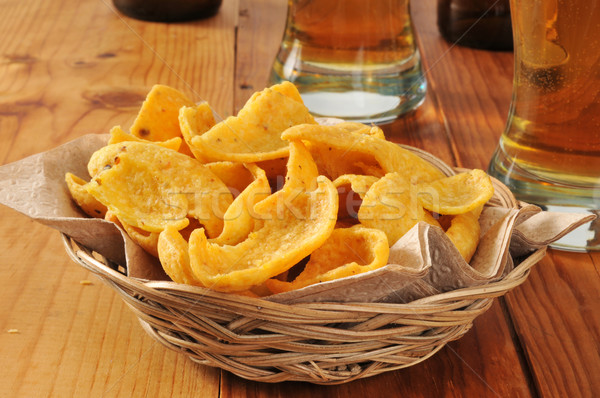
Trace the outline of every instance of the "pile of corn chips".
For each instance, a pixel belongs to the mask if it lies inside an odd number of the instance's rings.
[[[67,172],[66,182],[73,199],[87,215],[114,221],[140,246],[159,259],[165,271],[173,281],[222,291],[255,296],[266,296],[377,269],[387,264],[390,247],[418,222],[425,222],[443,229],[465,260],[469,261],[477,246],[480,232],[478,219],[484,205],[494,193],[490,179],[481,169],[448,176],[413,152],[387,140],[379,127],[350,122],[322,126],[310,115],[294,85],[284,82],[254,94],[236,116],[217,122],[208,103],[195,104],[180,92],[167,86],[157,85],[152,88],[129,132],[113,127],[108,145],[93,153],[88,163],[89,181]]]

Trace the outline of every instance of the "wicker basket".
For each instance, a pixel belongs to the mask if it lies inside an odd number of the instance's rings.
[[[260,299],[222,293],[202,288],[161,281],[149,281],[128,277],[123,267],[78,245],[69,236],[63,235],[65,246],[73,260],[97,275],[118,293],[134,312],[149,335],[169,348],[182,352],[200,364],[222,368],[243,378],[261,382],[304,381],[320,384],[338,384],[414,365],[432,356],[448,342],[459,338],[470,329],[475,318],[491,307],[492,300],[524,282],[533,266],[545,255],[545,247],[522,259],[513,259],[515,267],[500,280],[483,286],[464,288],[431,296],[405,304],[375,303],[338,303],[282,304]],[[489,205],[513,208],[519,204],[504,185],[494,180],[496,191]]]

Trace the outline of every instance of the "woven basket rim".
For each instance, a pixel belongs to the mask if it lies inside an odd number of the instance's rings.
[[[234,295],[204,288],[179,284],[169,281],[150,281],[129,277],[109,267],[107,259],[99,259],[87,248],[78,246],[71,238],[62,234],[67,252],[72,259],[96,275],[119,295],[138,319],[143,329],[152,339],[202,365],[220,368],[248,380],[270,383],[289,381],[299,381],[325,385],[341,384],[418,364],[433,356],[449,342],[458,339],[470,330],[476,318],[491,307],[494,298],[501,296],[525,281],[534,265],[545,255],[546,247],[535,251],[516,266],[500,280],[483,285],[462,288],[406,303],[325,302],[313,303],[281,303],[259,298]],[[330,358],[320,353],[331,346],[330,350],[339,348],[348,358]],[[282,365],[273,365],[271,361],[282,356],[287,362]],[[228,311],[230,319],[220,319],[222,311]],[[314,353],[306,354],[309,344],[314,344]],[[275,354],[269,352],[274,349],[292,351]],[[380,359],[380,354],[388,351],[395,353]],[[222,353],[224,344],[232,352]],[[176,308],[175,315],[165,309]],[[363,352],[359,349],[364,345],[368,346]],[[293,351],[298,345],[301,352]],[[208,315],[202,311],[208,307]]]
[[[293,303],[281,303],[272,301],[259,297],[242,296],[214,290],[202,287],[182,284],[171,281],[141,279],[128,276],[107,265],[115,263],[108,259],[79,244],[66,234],[61,233],[64,246],[72,260],[104,279],[134,289],[150,292],[154,289],[178,293],[184,296],[194,295],[215,297],[222,300],[228,300],[236,302],[251,302],[255,304],[265,302],[278,306],[318,307],[322,308],[337,307],[356,307],[369,306],[374,304],[361,301],[354,302],[350,301],[341,302]],[[507,281],[518,281],[513,287],[521,283],[520,278],[525,273],[545,256],[546,248],[544,247],[535,251],[517,265],[500,280],[481,285],[461,288],[429,296],[406,303],[375,303],[383,308],[388,307],[393,308],[409,306],[414,308],[419,307],[424,309],[439,306],[432,297],[443,301],[452,300],[458,297],[474,297],[492,295],[496,293],[504,293],[512,288],[506,289],[503,284]]]

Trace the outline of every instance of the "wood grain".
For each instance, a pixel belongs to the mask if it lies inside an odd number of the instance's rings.
[[[67,257],[57,233],[5,207],[0,207],[0,271],[2,275],[0,294],[0,397],[77,396],[104,397],[183,396],[222,397],[356,397],[360,396],[453,397],[556,397],[595,396],[600,390],[600,254],[574,254],[550,250],[548,256],[534,268],[527,282],[493,305],[461,340],[452,342],[430,359],[413,367],[338,386],[326,387],[304,383],[264,384],[243,380],[226,372],[196,364],[156,343],[146,335],[130,310],[114,292]],[[280,0],[225,0],[219,14],[211,19],[180,24],[147,23],[120,16],[108,0],[0,1],[0,163],[7,163],[54,147],[87,133],[103,133],[116,124],[128,129],[148,89],[155,83],[167,84],[186,92],[194,101],[206,100],[222,118],[237,112],[252,93],[264,87],[283,31],[286,3]],[[451,45],[440,39],[435,20],[435,0],[411,2],[429,86],[425,103],[417,111],[383,127],[388,139],[426,149],[451,165],[485,168],[504,126],[510,102],[513,54],[481,51]]]
[[[599,353],[600,295],[598,275],[598,255],[568,253],[550,250],[547,258],[535,267],[527,283],[506,296],[506,300],[516,331],[516,344],[524,350],[526,365],[531,367],[532,381],[540,396],[592,396],[599,391],[600,360]],[[451,139],[458,166],[486,168],[507,119],[512,89],[513,55],[509,52],[490,52],[455,46],[435,38],[435,11],[431,2],[413,2],[413,10],[417,13],[425,55],[429,54],[432,65],[427,73],[431,88],[438,98]]]
[[[0,208],[0,214],[9,233],[3,241],[0,268],[4,280],[11,281],[0,290],[0,299],[4,304],[0,309],[0,348],[3,365],[1,397],[68,397],[72,396],[101,397],[138,396],[186,396],[201,389],[207,397],[218,396],[218,370],[199,366],[164,348],[145,335],[133,314],[115,293],[94,276],[66,258],[58,233],[4,208]],[[81,283],[90,280],[91,285]]]
[[[600,391],[600,317],[598,313],[600,306],[600,257],[597,253],[588,256],[551,250],[546,258],[538,264],[522,288],[514,291],[506,296],[517,330],[535,378],[535,383],[542,396],[570,396],[593,397]]]
[[[448,43],[441,38],[437,29],[435,1],[411,2],[416,27],[420,37],[423,55],[427,63],[426,75],[428,79],[430,91],[435,94],[439,103],[441,121],[446,125],[451,136],[451,146],[455,154],[457,166],[486,169],[506,122],[512,91],[513,52],[495,52],[471,49]]]
[[[129,127],[150,87],[156,83],[168,84],[185,92],[196,100],[207,99],[218,113],[233,113],[233,72],[236,2],[225,1],[219,15],[209,20],[175,25],[144,23],[123,17],[115,12],[109,1],[0,2],[0,77],[0,159],[6,163],[49,149],[86,133],[105,133],[114,125]],[[125,396],[189,396],[200,390],[205,397],[219,396],[219,370],[200,366],[164,348],[145,335],[133,314],[114,292],[66,257],[58,233],[2,206],[2,240],[0,244],[0,270],[5,281],[0,292],[0,298],[4,304],[0,310],[0,347],[3,363],[1,396],[19,397],[66,396],[114,397]],[[90,280],[93,285],[81,285],[81,280]]]
[[[269,85],[268,81],[272,64],[279,49],[285,26],[287,11],[287,2],[278,0],[267,0],[258,2],[251,0],[240,0],[239,13],[239,24],[237,34],[237,45],[235,83],[235,104],[236,112],[241,109],[249,97],[255,92],[261,90]]]

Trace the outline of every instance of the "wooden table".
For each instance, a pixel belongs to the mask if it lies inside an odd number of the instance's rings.
[[[462,339],[452,342],[433,357],[419,365],[342,385],[326,387],[303,383],[263,384],[247,381],[217,369],[200,366],[156,343],[144,333],[134,316],[114,292],[67,257],[57,232],[34,222],[8,208],[0,207],[0,264],[2,275],[0,294],[0,397],[138,397],[194,396],[211,397],[371,397],[380,396],[429,397],[453,396],[522,397],[575,397],[600,395],[600,253],[578,254],[550,250],[525,283],[494,304]],[[225,0],[218,16],[207,20],[173,25],[135,21],[118,14],[108,0],[0,0],[0,159],[4,164],[54,147],[87,133],[106,133],[114,124],[129,127],[148,89],[155,83],[167,84],[207,101],[223,116],[235,114],[252,93],[263,88],[283,30],[286,2],[282,0]],[[503,129],[511,96],[513,54],[487,52],[452,46],[440,39],[435,22],[435,0],[413,1],[413,11],[430,85],[425,103],[416,113],[383,128],[390,139],[426,149],[454,166],[485,168]]]

